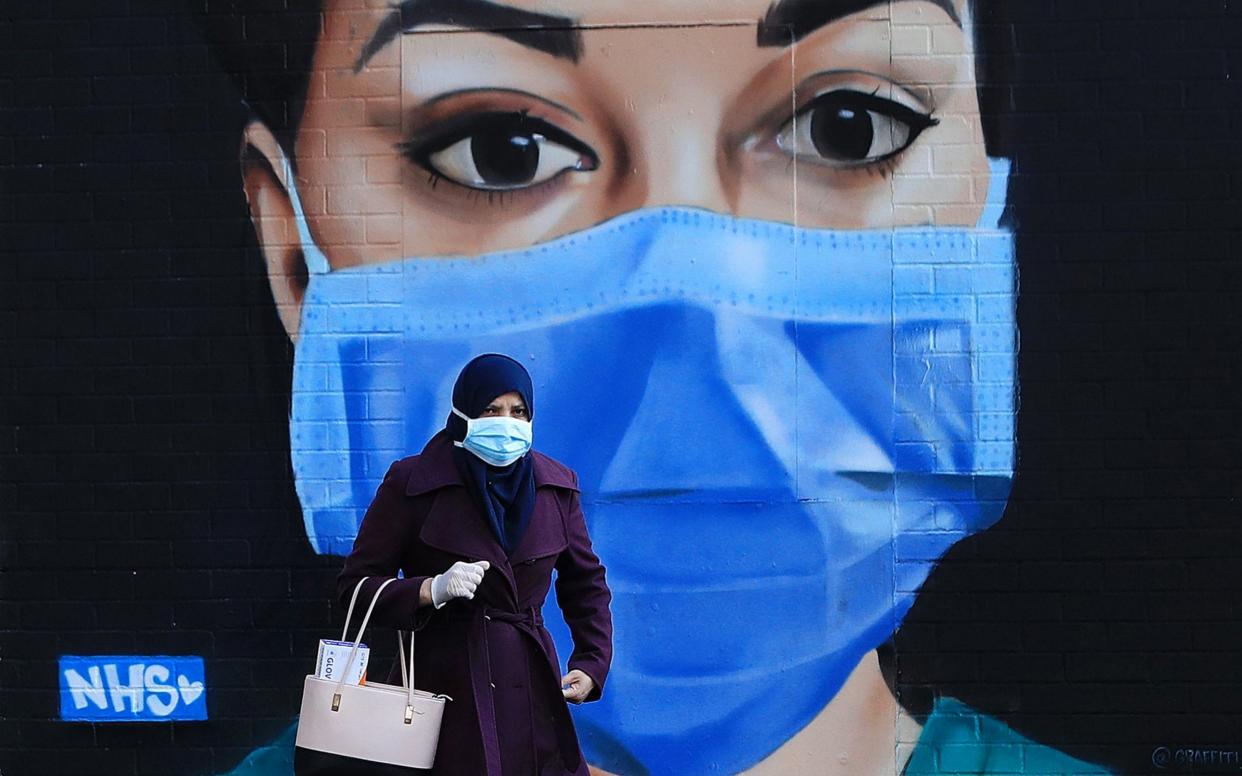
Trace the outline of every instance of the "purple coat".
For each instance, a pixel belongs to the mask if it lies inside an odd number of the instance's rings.
[[[581,510],[576,473],[547,456],[533,452],[536,499],[529,526],[510,557],[506,557],[485,517],[479,513],[454,464],[450,439],[442,432],[431,439],[422,453],[393,463],[367,512],[338,581],[338,596],[346,605],[360,577],[369,577],[359,597],[359,607],[368,601],[378,585],[401,570],[405,578],[388,586],[372,614],[374,624],[405,629],[416,626],[415,685],[420,689],[448,695],[434,770],[434,774],[493,775],[516,773],[538,774],[535,752],[560,751],[561,766],[550,771],[586,776],[587,769],[560,686],[560,668],[554,644],[540,617],[554,567],[557,571],[556,595],[575,644],[567,666],[589,674],[596,686],[587,701],[599,699],[609,669],[612,651],[611,595],[605,581],[605,570],[592,548]],[[472,600],[454,599],[440,609],[419,606],[419,591],[424,580],[460,561],[486,560],[491,564]],[[395,660],[387,682],[401,684]]]

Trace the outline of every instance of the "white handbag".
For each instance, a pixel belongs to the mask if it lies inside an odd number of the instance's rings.
[[[350,667],[357,654],[361,640],[379,596],[395,578],[384,582],[376,592],[366,612],[345,666],[339,673],[340,679],[328,680],[309,675],[305,679],[295,745],[299,749],[374,763],[417,768],[431,768],[435,758],[445,701],[451,698],[414,689],[414,631],[410,631],[408,670],[401,630],[397,635],[403,687],[371,682],[360,685],[346,683]],[[341,641],[347,641],[349,624],[364,577],[353,592]]]

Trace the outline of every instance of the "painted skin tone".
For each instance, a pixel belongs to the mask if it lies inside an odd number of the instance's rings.
[[[421,256],[479,254],[537,244],[637,209],[674,205],[810,227],[853,229],[917,225],[973,225],[979,219],[989,177],[981,130],[966,0],[895,0],[815,21],[787,19],[759,46],[771,0],[649,0],[511,1],[505,8],[566,18],[578,31],[576,57],[573,40],[553,35],[542,40],[428,23],[386,40],[378,34],[393,9],[388,0],[329,0],[293,155],[259,122],[247,127],[243,179],[278,311],[295,342],[306,275],[281,158],[292,157],[311,233],[335,268]],[[750,773],[889,774],[901,771],[920,729],[893,700],[873,651],[858,663],[846,684],[810,724],[752,769]]]
[[[529,422],[529,411],[518,392],[508,392],[497,397],[484,408],[478,417],[510,417]],[[563,696],[572,703],[582,703],[590,694],[594,686],[594,681],[585,672],[575,669],[565,674],[561,680]],[[420,587],[420,606],[428,606],[433,604],[431,589],[431,579],[427,578]]]

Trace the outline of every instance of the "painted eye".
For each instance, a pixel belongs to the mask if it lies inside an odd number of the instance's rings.
[[[815,163],[841,167],[860,166],[883,160],[899,153],[909,146],[925,129],[938,123],[933,117],[915,111],[897,102],[866,93],[849,90],[835,90],[821,95],[812,100],[787,123],[777,138],[777,146],[792,156]]]
[[[489,113],[474,115],[423,144],[404,144],[406,153],[433,173],[470,188],[493,191],[521,189],[547,181],[566,171],[589,171],[598,168],[598,158],[592,150],[572,136],[547,122],[521,113]]]

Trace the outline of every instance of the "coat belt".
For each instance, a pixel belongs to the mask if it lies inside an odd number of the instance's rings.
[[[580,752],[564,698],[559,691],[560,679],[540,637],[544,622],[541,613],[533,607],[519,613],[493,608],[476,607],[452,614],[449,619],[468,623],[467,645],[473,696],[480,724],[487,774],[501,774],[501,758],[491,678],[491,665],[487,631],[489,623],[496,622],[511,625],[527,636],[543,659],[539,662],[549,668],[548,682],[544,683],[533,677],[530,692],[545,692],[549,694],[548,702],[556,720],[556,732],[563,763],[569,771],[576,771],[580,763]]]

